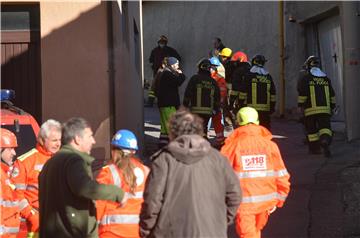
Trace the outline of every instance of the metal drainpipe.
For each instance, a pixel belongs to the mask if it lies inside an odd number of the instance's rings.
[[[284,66],[285,62],[284,49],[284,17],[283,19],[284,13],[284,3],[283,1],[279,1],[279,27],[280,35],[279,39],[280,57],[280,76],[279,80],[280,84],[280,104],[279,109],[281,118],[284,117],[285,109],[285,87]]]
[[[112,1],[108,1],[107,3],[106,1],[107,7],[107,26],[108,48],[108,64],[109,86],[109,107],[110,133],[110,137],[115,131],[115,79],[114,58],[114,51],[113,30],[113,15],[112,10],[113,2]],[[115,2],[114,2],[115,5],[117,3]]]

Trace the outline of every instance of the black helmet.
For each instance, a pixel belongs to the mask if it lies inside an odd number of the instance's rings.
[[[313,67],[318,67],[320,66],[320,62],[319,58],[313,55],[311,56],[309,56],[304,63],[304,64],[307,69],[311,69]]]
[[[257,54],[257,55],[254,56],[251,61],[251,65],[253,66],[255,65],[263,67],[264,66],[266,61],[268,61],[265,58],[265,56]]]
[[[200,60],[197,65],[198,69],[207,71],[211,71],[210,70],[212,66],[211,61],[208,59],[204,58]]]
[[[161,42],[166,44],[168,42],[168,38],[164,35],[161,35],[158,40],[158,43],[162,43]]]

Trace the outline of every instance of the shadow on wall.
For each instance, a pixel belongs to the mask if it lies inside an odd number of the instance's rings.
[[[2,87],[16,90],[17,95],[16,104],[35,116],[39,124],[51,117],[62,122],[72,117],[83,117],[91,124],[97,141],[92,154],[98,159],[110,158],[110,139],[113,133],[111,126],[114,114],[112,106],[114,98],[110,98],[111,90],[116,90],[110,87],[109,70],[109,58],[108,35],[108,10],[106,2],[101,2],[99,5],[81,14],[76,18],[57,28],[37,42],[18,42],[10,48],[6,42],[2,41]],[[133,125],[138,119],[142,122],[142,118],[131,117]],[[34,65],[34,59],[39,59],[38,65]],[[43,24],[52,24],[53,22],[44,21]],[[52,4],[47,3],[46,7],[52,8]],[[126,101],[124,97],[118,99]],[[68,8],[64,6],[64,12]],[[133,112],[129,111],[130,117]],[[58,9],[60,4],[56,3]]]

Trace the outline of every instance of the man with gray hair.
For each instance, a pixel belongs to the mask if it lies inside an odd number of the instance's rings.
[[[61,125],[57,120],[49,119],[41,125],[41,127],[37,137],[37,142],[36,147],[21,156],[16,160],[11,176],[16,188],[15,192],[16,192],[18,198],[23,201],[22,206],[23,209],[21,213],[22,218],[26,219],[26,224],[22,223],[21,226],[21,232],[28,232],[29,238],[39,229],[39,217],[38,212],[39,208],[38,197],[38,176],[43,166],[48,159],[60,149],[61,143]]]
[[[237,177],[226,159],[203,138],[203,122],[199,117],[185,110],[180,110],[173,114],[169,121],[170,143],[152,156],[151,170],[146,183],[142,208],[140,218],[140,237],[227,237],[227,225],[232,223],[238,207],[241,201],[241,192]]]
[[[79,237],[98,237],[98,232],[96,218],[96,210],[93,200],[109,200],[120,203],[124,203],[127,197],[121,189],[114,185],[109,185],[99,184],[94,180],[91,168],[91,163],[95,160],[90,155],[92,147],[95,143],[92,130],[88,122],[82,118],[72,118],[63,124],[62,135],[62,140],[63,146],[45,165],[39,176],[40,229],[40,237],[68,238]]]

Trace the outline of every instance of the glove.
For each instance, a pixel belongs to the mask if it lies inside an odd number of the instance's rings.
[[[32,210],[31,213],[31,214],[27,219],[28,230],[32,232],[37,232],[39,229],[39,213]]]

